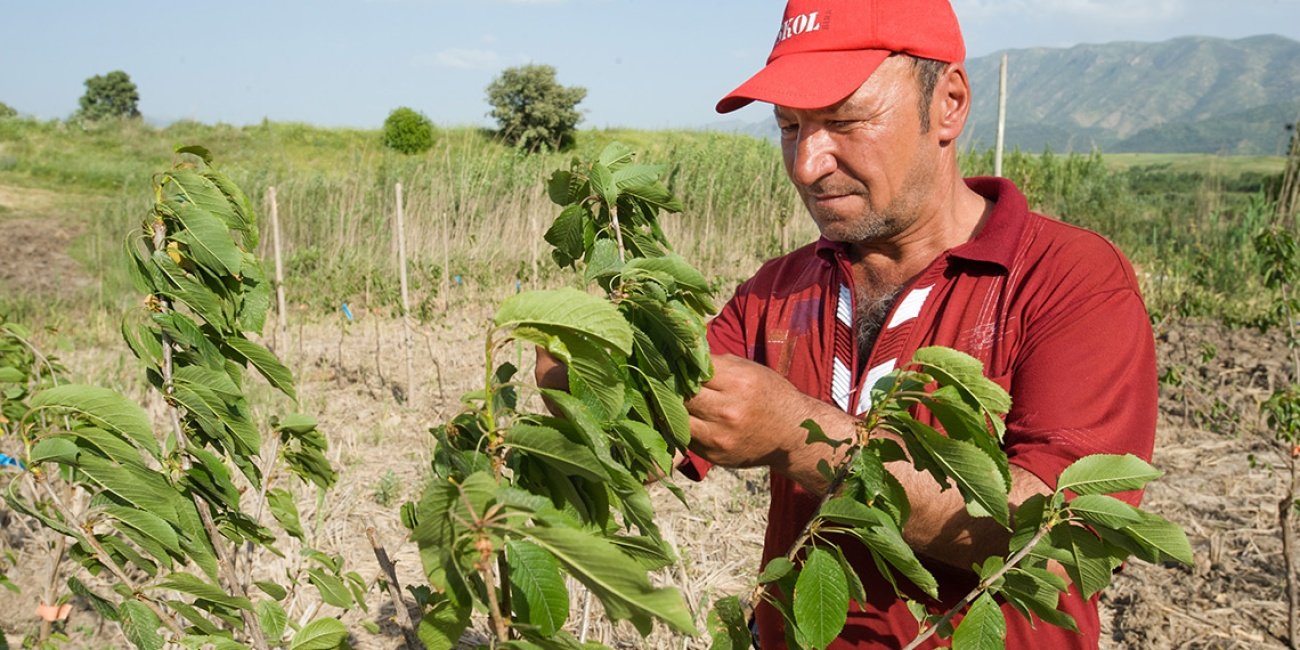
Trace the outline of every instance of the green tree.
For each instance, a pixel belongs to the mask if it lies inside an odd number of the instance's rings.
[[[391,112],[385,121],[383,129],[383,141],[385,146],[405,154],[414,154],[426,151],[433,146],[433,125],[425,115],[407,107],[399,107]]]
[[[18,114],[17,110],[3,102],[0,102],[0,119],[16,117]]]
[[[85,80],[86,92],[79,100],[80,106],[77,116],[84,119],[95,120],[114,117],[139,118],[141,113],[138,109],[139,94],[136,86],[125,72],[116,70],[103,75],[97,75]]]
[[[488,103],[493,107],[489,115],[498,122],[500,136],[509,143],[531,151],[542,149],[561,149],[571,144],[576,125],[583,117],[576,107],[586,97],[587,91],[581,87],[566,87],[558,83],[554,66],[541,64],[531,64],[505,69],[487,88]]]

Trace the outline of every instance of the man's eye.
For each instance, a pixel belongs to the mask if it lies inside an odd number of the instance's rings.
[[[793,135],[797,134],[798,130],[798,124],[778,124],[778,127],[781,133],[787,135]]]

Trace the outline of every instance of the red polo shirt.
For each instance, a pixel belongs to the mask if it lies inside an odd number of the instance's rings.
[[[1010,461],[1054,487],[1061,471],[1077,458],[1094,453],[1133,454],[1149,460],[1153,445],[1157,403],[1157,381],[1152,333],[1133,270],[1121,252],[1097,234],[1030,212],[1025,197],[1007,180],[978,177],[966,183],[996,205],[977,237],[940,255],[899,295],[867,361],[855,360],[849,404],[857,406],[861,391],[896,365],[906,363],[920,346],[942,345],[969,353],[984,362],[987,375],[1009,389],[1013,399],[1004,445]],[[834,404],[832,385],[834,322],[842,285],[853,286],[844,246],[823,240],[767,263],[739,289],[708,327],[712,352],[745,357],[777,370],[804,393]],[[899,648],[917,635],[917,622],[858,544],[845,548],[865,584],[869,603],[851,611],[844,633],[832,648]],[[1007,648],[1096,648],[1100,630],[1095,601],[1085,602],[1074,592],[1062,598],[1062,609],[1075,618],[1082,633],[1077,635],[1038,621],[1036,628],[1005,604],[1008,624]],[[815,510],[820,500],[784,476],[771,474],[772,495],[763,561],[784,553]],[[940,601],[930,603],[932,613],[944,612],[974,585],[974,575],[927,562],[941,585]],[[763,649],[785,648],[782,618],[772,607],[757,609]],[[701,476],[708,464],[694,457],[683,470]],[[1127,500],[1135,504],[1141,495],[1129,494]]]

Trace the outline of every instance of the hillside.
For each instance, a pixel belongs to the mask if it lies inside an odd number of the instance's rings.
[[[1236,40],[1202,37],[1182,37],[1159,43],[1124,42],[1080,45],[1063,49],[1041,48],[1009,50],[1007,146],[1036,151],[1048,146],[1057,151],[1100,149],[1117,152],[1126,151],[1273,154],[1286,135],[1282,127],[1300,115],[1300,43],[1278,35],[1262,35]],[[984,147],[994,142],[997,104],[998,68],[1002,52],[969,60],[968,67],[976,98],[969,141]]]

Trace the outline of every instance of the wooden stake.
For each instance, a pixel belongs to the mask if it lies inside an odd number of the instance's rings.
[[[538,254],[539,242],[542,238],[539,229],[539,223],[537,215],[535,213],[530,217],[531,223],[532,242],[531,251],[531,275],[530,288],[536,289],[539,281],[538,276],[539,252]]]
[[[395,609],[395,616],[405,639],[407,648],[417,649],[425,647],[417,636],[414,625],[407,608],[402,598],[400,586],[394,565],[389,558],[385,548],[377,539],[375,528],[367,527],[366,532],[376,558],[386,578],[388,594]]]
[[[275,346],[277,352],[287,351],[287,343],[281,343],[286,338],[287,326],[287,315],[283,271],[281,234],[278,217],[278,204],[275,186],[270,186],[268,190],[268,199],[270,206],[270,212],[275,270],[275,281],[277,305],[277,312]]]
[[[445,211],[442,216],[443,270],[442,276],[443,280],[442,305],[443,313],[446,314],[449,308],[450,291],[451,283],[451,271],[449,263],[449,246],[450,232],[449,223],[450,219]]]
[[[413,369],[409,309],[409,298],[404,229],[404,213],[402,187],[401,183],[396,183],[396,207],[397,235],[399,270],[402,317],[404,339],[407,387],[407,400],[408,404],[414,405],[417,392],[413,376]]]
[[[1007,83],[1007,74],[1008,58],[1006,52],[1001,56],[999,94],[999,102],[997,132],[994,165],[994,176],[1002,176],[1006,117]]]

